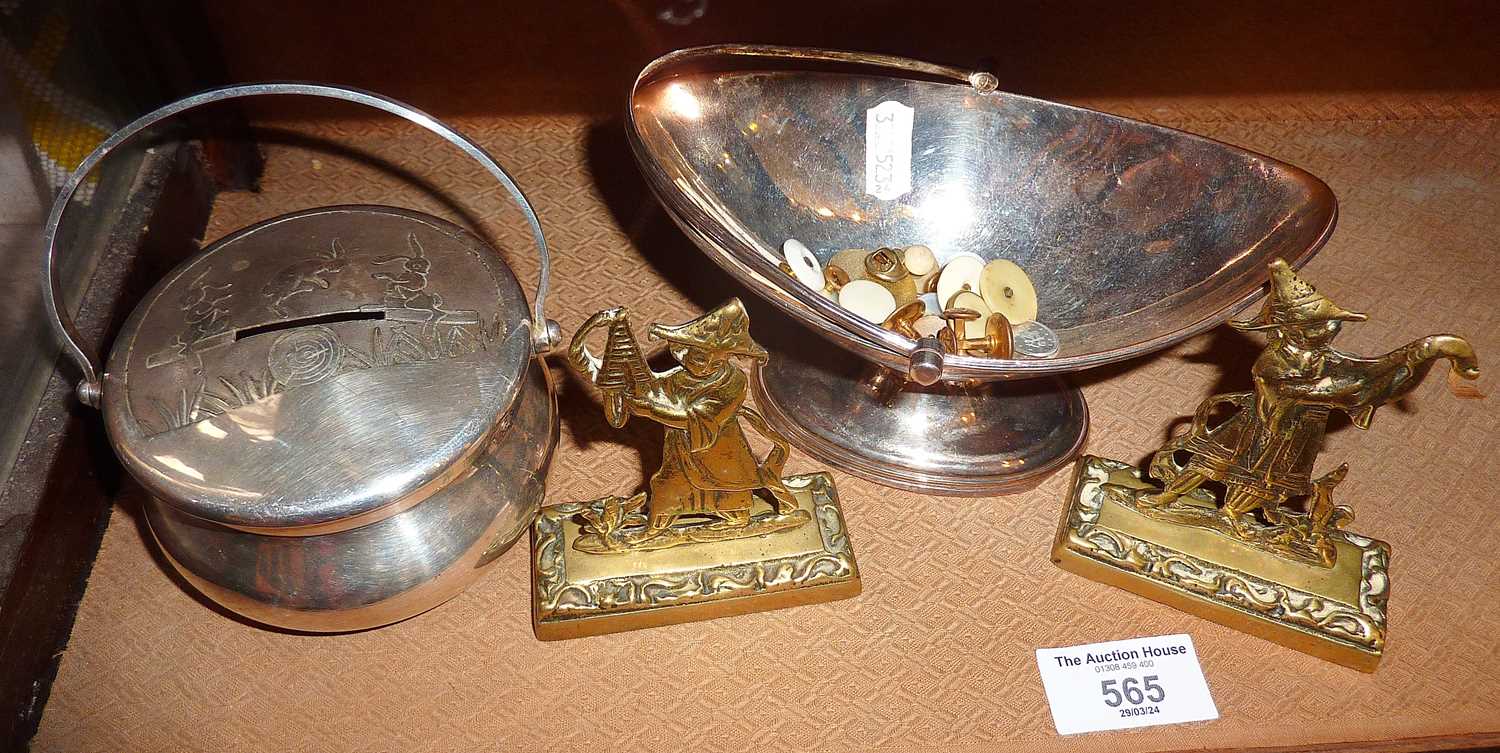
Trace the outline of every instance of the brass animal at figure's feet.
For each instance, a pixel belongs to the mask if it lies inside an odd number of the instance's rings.
[[[752,515],[746,510],[743,515],[731,514],[703,517],[690,523],[670,525],[652,529],[646,523],[646,517],[638,512],[646,503],[647,493],[640,493],[630,498],[610,497],[597,501],[588,509],[580,513],[580,535],[574,542],[574,549],[592,554],[602,554],[661,550],[689,544],[753,538],[796,528],[811,521],[811,516],[805,510],[795,509],[785,513],[770,511]]]

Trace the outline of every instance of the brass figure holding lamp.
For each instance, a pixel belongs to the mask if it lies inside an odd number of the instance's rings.
[[[619,428],[635,415],[664,425],[663,463],[644,492],[544,508],[533,527],[534,628],[542,640],[585,636],[846,598],[859,593],[860,581],[832,480],[826,472],[782,478],[790,446],[745,400],[749,380],[731,359],[763,360],[766,354],[749,336],[749,320],[737,298],[681,326],[650,325],[650,336],[664,341],[680,366],[659,374],[649,368],[623,307],[596,313],[576,332],[567,355],[570,365],[600,390],[608,423]],[[765,457],[756,457],[743,430],[745,424],[773,445]],[[584,342],[596,330],[606,331],[602,358],[593,356]]]
[[[1063,568],[1338,663],[1371,672],[1378,666],[1386,639],[1389,545],[1345,530],[1353,510],[1333,502],[1333,491],[1349,471],[1346,463],[1315,477],[1313,469],[1332,410],[1344,411],[1359,429],[1370,427],[1376,409],[1406,394],[1422,382],[1436,361],[1447,358],[1457,379],[1475,380],[1480,372],[1473,349],[1465,339],[1447,334],[1424,337],[1377,358],[1351,357],[1330,347],[1345,322],[1365,322],[1367,315],[1342,309],[1297,276],[1283,259],[1270,262],[1270,295],[1254,320],[1230,323],[1238,330],[1264,332],[1269,341],[1252,368],[1255,391],[1210,396],[1199,405],[1189,429],[1154,453],[1145,477],[1129,464],[1088,455],[1079,461],[1052,557]],[[1455,394],[1473,396],[1454,378]],[[1227,407],[1229,416],[1211,424]],[[1210,481],[1224,492],[1210,491]]]

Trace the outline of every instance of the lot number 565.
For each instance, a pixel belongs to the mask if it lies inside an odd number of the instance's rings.
[[[1110,707],[1118,707],[1127,702],[1133,705],[1138,705],[1148,700],[1153,703],[1161,703],[1165,698],[1165,692],[1162,686],[1157,683],[1158,675],[1148,675],[1139,679],[1130,676],[1122,680],[1111,679],[1101,681],[1101,690],[1106,704]]]

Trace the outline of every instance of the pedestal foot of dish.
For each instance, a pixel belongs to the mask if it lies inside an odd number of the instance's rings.
[[[867,364],[836,348],[824,348],[822,354],[773,355],[768,363],[756,370],[751,384],[757,404],[773,426],[799,447],[824,463],[888,486],[931,494],[978,496],[1025,491],[1074,458],[1084,445],[1089,416],[1082,392],[1060,377],[1007,381],[942,381],[926,387],[907,381],[894,372]]]

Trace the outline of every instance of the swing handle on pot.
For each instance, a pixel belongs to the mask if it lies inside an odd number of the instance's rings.
[[[100,143],[73,171],[54,201],[44,229],[43,239],[46,280],[42,295],[54,330],[60,337],[66,354],[84,374],[76,391],[81,402],[98,408],[101,388],[101,367],[83,350],[76,326],[61,304],[60,285],[54,270],[57,237],[66,208],[90,172],[114,149],[143,130],[167,118],[201,106],[223,101],[273,95],[298,95],[346,101],[368,106],[400,117],[433,132],[475,160],[501,184],[524,214],[540,256],[540,269],[530,325],[533,354],[544,355],[561,341],[559,324],[544,316],[544,302],[549,284],[550,264],[545,238],[536,213],[512,177],[481,146],[425,112],[378,94],[358,89],[310,83],[260,83],[213,89],[170,103],[131,122]]]

